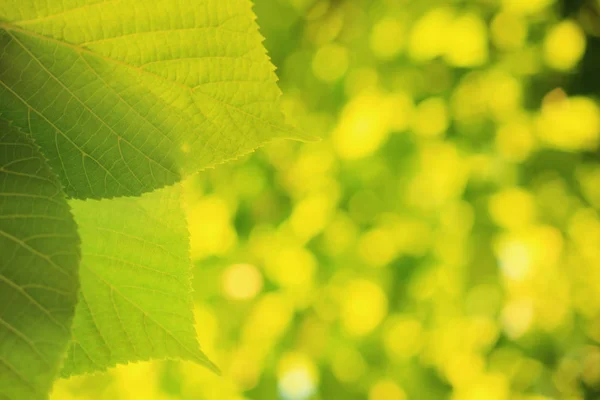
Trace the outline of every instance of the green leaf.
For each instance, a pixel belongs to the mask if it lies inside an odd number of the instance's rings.
[[[75,224],[68,205],[57,179],[51,172],[46,162],[27,136],[0,118],[0,399],[26,400],[45,399],[59,368],[70,337],[70,328],[76,305],[78,288],[77,268],[79,260],[79,242]]]
[[[249,0],[72,0],[4,0],[0,6],[0,80],[1,114],[15,124],[30,131],[61,178],[69,195],[80,198],[94,198],[140,194],[178,181],[180,177],[242,155],[273,138],[298,136],[285,126],[279,104],[280,95],[273,67],[265,53]]]
[[[80,270],[81,292],[73,327],[73,337],[63,371],[63,376],[103,370],[116,364],[158,358],[178,358],[196,361],[216,369],[199,349],[193,323],[188,232],[185,218],[180,203],[179,185],[136,197],[99,200],[71,200],[73,212],[79,225],[82,242],[82,258]]]

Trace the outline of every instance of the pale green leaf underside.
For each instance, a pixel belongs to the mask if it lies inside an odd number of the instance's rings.
[[[280,94],[273,69],[262,45],[249,0],[3,0],[0,6],[0,80],[1,114],[16,125],[30,131],[61,178],[69,195],[81,198],[139,194],[178,181],[182,176],[244,154],[275,137],[295,135],[285,128],[279,105]]]
[[[180,205],[180,189],[177,185],[135,198],[122,198],[99,200],[74,200],[70,202],[79,227],[82,240],[82,258],[80,270],[81,291],[73,325],[73,339],[69,349],[62,375],[67,376],[106,369],[117,364],[156,358],[179,358],[200,362],[214,369],[214,365],[206,358],[199,348],[193,323],[188,236],[185,218]]]
[[[67,203],[57,179],[51,172],[42,156],[26,135],[0,119],[0,399],[25,400],[45,399],[60,366],[70,337],[70,328],[77,299],[78,286],[77,269],[79,258],[79,241],[75,224]]]

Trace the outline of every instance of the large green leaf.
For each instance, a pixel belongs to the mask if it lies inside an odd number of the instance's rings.
[[[69,195],[81,198],[139,194],[177,181],[182,176],[246,153],[274,137],[295,135],[284,127],[274,69],[265,53],[249,0],[3,0],[0,5],[0,83],[1,113],[15,124],[30,131],[63,181]]]
[[[78,286],[77,269],[79,258],[79,241],[75,225],[66,200],[57,179],[51,172],[46,162],[26,135],[0,119],[0,399],[26,400],[45,399],[59,368],[70,337],[70,328],[77,299]]]
[[[81,291],[73,327],[73,337],[62,374],[66,376],[106,369],[116,364],[155,358],[179,358],[193,360],[215,368],[199,349],[193,323],[188,236],[186,221],[180,205],[179,185],[136,197],[99,200],[72,200],[71,204],[82,237],[82,258],[80,271]]]

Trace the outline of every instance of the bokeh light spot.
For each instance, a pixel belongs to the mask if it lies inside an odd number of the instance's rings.
[[[194,204],[188,211],[188,218],[190,234],[190,239],[191,255],[193,259],[200,259],[212,255],[226,253],[237,241],[237,235],[231,224],[231,215],[232,211],[227,203],[221,198],[217,196],[206,196]]]
[[[597,147],[600,134],[600,110],[597,104],[589,98],[577,96],[571,98],[554,94],[559,92],[552,92],[546,98],[537,121],[537,135],[548,146],[568,151],[591,150]]]
[[[524,46],[528,35],[528,26],[526,21],[520,16],[513,13],[503,12],[496,15],[493,20],[490,29],[492,42],[499,48],[503,50],[514,50]]]
[[[477,14],[465,14],[454,19],[449,26],[446,33],[447,37],[444,52],[446,61],[451,65],[458,67],[472,67],[479,66],[486,63],[488,59],[488,41],[487,28],[485,23]]]
[[[318,372],[316,367],[312,361],[304,355],[299,353],[288,353],[283,356],[278,365],[278,384],[279,392],[284,400],[302,400],[307,399],[315,393],[318,381]]]
[[[312,66],[315,76],[321,80],[327,82],[334,82],[340,79],[347,71],[349,63],[349,57],[348,50],[344,47],[338,44],[329,44],[320,48],[314,56]]]
[[[402,51],[405,40],[405,30],[401,23],[397,20],[392,18],[385,18],[374,25],[370,39],[370,46],[376,56],[382,59],[390,59],[395,57]]]
[[[491,217],[498,225],[507,229],[516,229],[520,227],[526,226],[532,222],[536,215],[536,207],[534,197],[528,192],[520,188],[509,188],[492,196],[489,202],[489,209]]]
[[[333,142],[338,154],[341,158],[350,160],[363,158],[372,154],[385,142],[390,132],[391,110],[384,106],[384,98],[375,94],[365,94],[357,97],[351,101],[345,106],[339,124],[333,133]]]
[[[248,300],[253,298],[262,290],[263,282],[262,276],[256,267],[250,264],[235,264],[228,267],[223,274],[223,290],[226,296],[236,300]]]
[[[413,26],[409,38],[409,54],[413,60],[420,62],[429,61],[443,54],[446,49],[447,43],[447,36],[453,19],[454,13],[450,8],[435,8],[425,13]]]
[[[373,385],[369,391],[369,395],[368,400],[406,400],[407,398],[404,390],[393,381],[391,380],[380,380]]]
[[[563,21],[551,28],[546,37],[544,43],[544,55],[546,63],[551,67],[558,70],[567,70],[571,69],[579,62],[583,55],[586,47],[586,39],[585,34],[579,25],[572,21]]]
[[[383,343],[388,354],[392,359],[399,360],[404,360],[416,355],[420,352],[424,339],[424,330],[420,321],[414,318],[407,316],[399,316],[391,319],[384,331],[383,336]]]
[[[344,291],[344,295],[342,299],[341,320],[342,325],[346,331],[353,336],[364,336],[372,332],[381,322],[387,312],[388,305],[386,296],[380,286],[370,281],[362,279],[351,281]]]
[[[413,130],[419,135],[429,137],[440,136],[447,130],[449,123],[448,111],[447,109],[446,102],[440,98],[430,98],[421,102],[417,107],[413,123]]]

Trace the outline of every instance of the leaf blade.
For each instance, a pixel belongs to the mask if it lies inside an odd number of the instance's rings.
[[[29,0],[29,11],[16,13],[10,6],[0,12],[3,18],[2,57],[12,66],[0,74],[0,92],[10,100],[2,113],[17,124],[28,124],[23,109],[34,109],[34,135],[63,179],[70,195],[83,198],[140,194],[178,181],[181,177],[247,153],[274,137],[299,137],[285,125],[279,106],[280,91],[277,87],[274,69],[265,53],[248,0],[209,0],[198,3],[184,0],[155,2],[126,0],[89,3],[76,0],[70,7]],[[59,94],[57,104],[46,104],[50,93]],[[37,83],[22,82],[25,75]],[[82,168],[90,177],[82,176]],[[34,100],[41,104],[27,104]]]
[[[12,399],[45,399],[57,373],[70,337],[70,325],[74,314],[78,288],[77,268],[79,259],[79,241],[75,223],[60,185],[36,147],[26,135],[0,119],[0,392],[0,397],[5,396]]]
[[[80,299],[73,325],[73,340],[70,346],[62,375],[67,376],[104,370],[117,364],[147,360],[151,358],[178,358],[196,361],[216,371],[216,367],[199,349],[193,323],[187,226],[179,201],[179,185],[143,195],[139,198],[121,198],[100,200],[70,201],[79,225],[82,239],[81,288]]]

